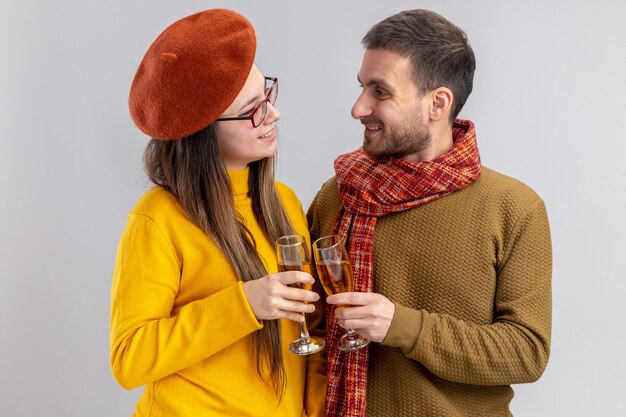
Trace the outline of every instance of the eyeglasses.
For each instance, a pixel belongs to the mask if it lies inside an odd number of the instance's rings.
[[[255,106],[248,116],[218,118],[216,121],[246,120],[251,120],[252,126],[256,128],[262,124],[267,114],[267,103],[274,105],[276,101],[278,93],[278,78],[274,77],[264,77],[266,81],[271,81],[269,88],[265,87],[265,99]]]

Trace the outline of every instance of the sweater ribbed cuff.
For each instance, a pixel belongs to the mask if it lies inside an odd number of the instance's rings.
[[[249,319],[249,323],[256,327],[254,330],[258,330],[263,328],[263,323],[257,319],[250,305],[249,304],[243,289],[243,282],[239,281],[233,288],[233,289],[238,296],[233,298],[233,304],[241,304],[241,309],[244,313],[243,312],[243,316]]]
[[[415,345],[421,328],[422,316],[421,311],[409,308],[396,303],[394,315],[393,319],[387,334],[381,344],[389,346],[398,347],[405,353],[409,352]]]

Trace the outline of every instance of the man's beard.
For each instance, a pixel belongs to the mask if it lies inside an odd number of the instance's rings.
[[[411,123],[403,126],[397,131],[389,131],[387,126],[383,124],[380,120],[374,117],[367,117],[360,120],[364,124],[378,124],[383,126],[381,137],[373,141],[366,137],[364,138],[363,149],[368,154],[374,156],[403,158],[405,156],[418,153],[428,148],[431,143],[432,136],[427,127],[415,120]]]

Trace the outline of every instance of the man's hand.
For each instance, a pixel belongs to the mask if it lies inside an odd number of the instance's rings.
[[[385,297],[376,293],[346,292],[337,294],[327,297],[326,303],[341,306],[336,308],[335,315],[340,326],[346,329],[354,329],[360,335],[367,338],[372,341],[381,342],[386,336],[391,324],[395,310],[395,305]]]

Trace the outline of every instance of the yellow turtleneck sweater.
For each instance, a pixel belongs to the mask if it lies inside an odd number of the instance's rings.
[[[111,365],[114,376],[122,386],[129,389],[145,385],[145,390],[137,405],[134,416],[313,416],[322,415],[325,392],[325,366],[322,355],[298,356],[287,351],[287,344],[299,336],[299,324],[286,320],[281,321],[284,364],[287,373],[286,392],[279,402],[272,386],[256,374],[252,334],[263,326],[255,317],[243,292],[242,285],[228,261],[213,242],[189,220],[174,197],[162,188],[156,187],[146,193],[131,212],[118,251],[112,287],[111,332]],[[266,239],[252,212],[252,203],[248,193],[248,169],[241,171],[229,171],[235,206],[253,235],[268,273],[278,272],[273,244]],[[277,190],[296,231],[308,238],[307,226],[300,202],[292,191],[282,184],[276,183]]]

